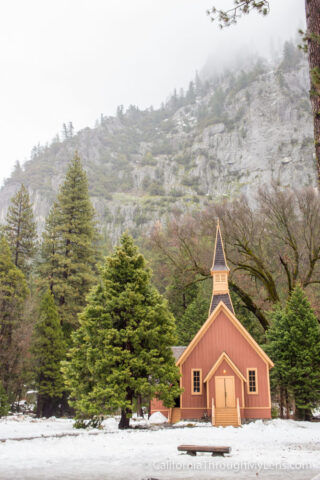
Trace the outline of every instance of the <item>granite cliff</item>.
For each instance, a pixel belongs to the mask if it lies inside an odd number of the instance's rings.
[[[10,199],[22,182],[29,188],[35,213],[40,231],[66,171],[67,164],[77,149],[88,175],[91,197],[103,231],[113,242],[126,227],[135,233],[147,230],[157,219],[164,219],[170,210],[182,211],[191,206],[197,208],[209,202],[246,194],[254,201],[255,193],[260,186],[276,182],[284,186],[298,187],[316,184],[312,119],[309,98],[308,62],[297,53],[272,63],[260,60],[253,61],[244,69],[231,70],[221,75],[204,80],[198,76],[190,84],[187,92],[174,93],[159,109],[140,110],[132,105],[125,111],[120,106],[115,117],[101,117],[94,128],[86,128],[75,134],[67,128],[63,139],[57,138],[49,145],[36,147],[23,167],[17,166],[0,191],[0,223],[4,221]]]

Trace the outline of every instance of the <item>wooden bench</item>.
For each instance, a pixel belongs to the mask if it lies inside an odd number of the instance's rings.
[[[192,456],[196,456],[197,452],[207,452],[212,453],[212,456],[220,456],[218,455],[224,456],[224,454],[227,454],[231,452],[231,447],[225,446],[208,446],[188,445],[181,445],[177,447],[179,452],[180,451],[184,451],[188,453],[187,454]]]

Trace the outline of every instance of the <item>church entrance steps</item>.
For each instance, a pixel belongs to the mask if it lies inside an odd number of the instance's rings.
[[[235,426],[235,427],[239,426],[238,421],[238,414],[236,406],[235,408],[216,408],[215,411],[215,426]]]

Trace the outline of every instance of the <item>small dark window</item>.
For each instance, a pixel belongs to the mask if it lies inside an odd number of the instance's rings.
[[[249,370],[248,372],[249,390],[250,393],[254,393],[257,391],[256,376],[256,370]]]
[[[193,370],[193,392],[196,393],[200,393],[200,370]]]

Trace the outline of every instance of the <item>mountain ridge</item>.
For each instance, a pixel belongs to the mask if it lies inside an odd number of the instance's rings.
[[[140,110],[132,105],[125,111],[120,106],[115,117],[102,117],[96,127],[83,129],[75,135],[66,131],[64,141],[56,138],[51,145],[35,148],[30,159],[21,168],[18,164],[11,176],[0,190],[0,222],[4,222],[10,199],[22,182],[29,189],[39,230],[43,229],[45,220],[74,151],[78,151],[88,175],[90,195],[104,233],[114,243],[125,228],[136,234],[148,230],[155,221],[163,219],[172,211],[184,211],[189,208],[200,208],[208,203],[245,194],[253,201],[257,188],[275,182],[286,187],[316,186],[312,118],[309,97],[309,82],[307,62],[301,54],[289,49],[276,65],[257,59],[249,71],[231,71],[205,82],[197,76],[185,94],[174,94],[160,109]]]

